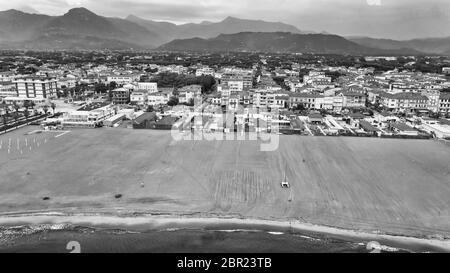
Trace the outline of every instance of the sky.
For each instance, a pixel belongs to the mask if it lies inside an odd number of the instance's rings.
[[[345,36],[368,36],[376,38],[386,38],[402,40],[415,38],[436,37],[450,37],[450,0],[32,0],[0,0],[0,10],[4,10],[14,8],[26,11],[54,15],[62,15],[70,9],[76,7],[85,7],[98,14],[103,16],[124,18],[131,14],[147,19],[180,23],[208,21],[220,21],[228,16],[232,16],[246,19],[258,19],[269,21],[283,22],[294,25],[300,29],[306,31],[326,32]]]

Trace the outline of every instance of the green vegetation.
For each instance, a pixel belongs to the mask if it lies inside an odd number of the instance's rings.
[[[215,87],[216,82],[213,76],[204,76],[196,77],[192,75],[182,75],[175,73],[161,73],[153,78],[150,82],[154,82],[158,83],[158,87],[172,87],[179,88],[190,85],[202,85],[202,94],[210,94],[213,90],[214,85]]]

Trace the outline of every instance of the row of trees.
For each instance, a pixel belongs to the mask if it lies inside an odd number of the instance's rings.
[[[5,112],[6,113],[2,116],[3,128],[6,131],[10,118],[13,118],[16,126],[21,116],[19,111],[21,108],[18,104],[14,102],[12,106],[15,112],[11,112],[10,107],[3,101],[1,105]],[[36,104],[32,101],[24,101],[23,107],[26,109],[23,112],[23,116],[25,117],[25,121],[28,121],[31,114],[31,113],[30,109],[34,109],[35,105]],[[45,105],[42,107],[45,114],[46,116],[48,113],[50,108],[52,109],[54,114],[56,108],[56,104],[52,103],[49,105]]]
[[[158,87],[174,88],[177,89],[185,86],[197,84],[202,86],[202,94],[208,94],[212,93],[215,85],[216,85],[216,81],[214,77],[206,75],[198,77],[191,75],[182,75],[175,73],[161,73],[151,79],[151,82],[156,82],[158,85]]]

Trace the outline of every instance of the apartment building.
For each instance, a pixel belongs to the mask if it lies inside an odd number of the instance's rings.
[[[152,106],[163,105],[167,104],[169,102],[171,95],[171,93],[167,92],[160,92],[156,93],[152,93],[148,94],[148,99],[147,97],[148,102],[147,103]],[[182,102],[180,100],[180,103],[184,103]]]
[[[5,72],[0,72],[0,82],[11,82],[13,81],[15,76],[14,77],[14,73],[7,71]]]
[[[448,75],[450,75],[450,67],[446,67],[442,68],[442,73]]]
[[[412,113],[412,112],[428,110],[429,102],[428,97],[421,95],[423,94],[408,92],[403,93],[393,94],[388,93],[384,93],[380,95],[382,105],[393,111],[397,112]]]
[[[112,100],[114,104],[119,105],[128,104],[130,101],[130,95],[131,93],[129,89],[123,88],[118,88],[114,90],[112,90]]]
[[[341,93],[344,98],[344,107],[349,108],[362,108],[366,106],[366,96],[364,93],[356,92],[343,92]]]
[[[427,109],[435,113],[439,112],[440,100],[440,93],[442,93],[438,90],[432,89],[426,89],[421,92],[422,97],[423,96],[424,96],[428,98],[428,104]]]
[[[157,93],[158,91],[158,87],[157,83],[149,82],[138,82],[137,85],[137,89],[140,90],[145,90],[149,93]]]
[[[327,77],[325,72],[317,71],[310,71],[309,74],[304,76],[303,79],[303,83],[306,84],[314,84],[315,82],[326,83],[330,83],[332,82],[332,78],[331,77]]]
[[[299,106],[303,106],[306,109],[322,109],[322,106],[320,102],[323,101],[324,96],[316,93],[293,93],[295,94],[291,94],[289,100],[289,104],[290,108],[294,108]]]
[[[136,74],[128,74],[126,75],[111,75],[107,77],[107,83],[109,84],[112,82],[114,82],[118,84],[119,85],[132,84],[130,83],[136,82],[140,79],[140,75]]]
[[[215,72],[214,69],[207,67],[201,67],[196,70],[196,77],[205,76],[210,76],[214,77],[215,76]]]
[[[221,76],[221,84],[225,86],[226,86],[234,91],[242,91],[251,89],[253,86],[253,75],[250,73],[246,73],[240,72],[242,73],[234,72],[228,72],[230,73],[226,73]]]
[[[43,100],[56,97],[57,95],[57,89],[58,85],[57,80],[50,78],[30,77],[18,79],[13,82],[17,91],[17,97],[21,99],[34,99]]]
[[[439,103],[439,112],[443,114],[448,115],[450,114],[450,94],[449,92],[445,92],[440,94]]]
[[[13,82],[0,82],[0,98],[13,97],[17,97],[17,93],[16,86]]]
[[[189,102],[197,97],[201,96],[202,92],[202,86],[198,85],[191,85],[180,88],[178,91],[179,95],[179,102],[182,103],[189,103]]]
[[[131,92],[130,99],[131,104],[140,106],[144,106],[147,105],[148,100],[148,96],[149,92],[147,90],[139,89]]]

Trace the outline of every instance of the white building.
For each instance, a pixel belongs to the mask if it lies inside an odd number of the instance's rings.
[[[148,105],[156,106],[159,105],[164,105],[168,103],[170,99],[170,94],[166,93],[151,93],[153,94],[149,94],[147,98],[148,98]]]
[[[179,92],[179,102],[182,103],[189,103],[189,102],[197,97],[201,96],[202,86],[198,85],[191,85],[189,86],[185,86],[178,90]]]
[[[158,92],[158,88],[157,83],[149,82],[138,82],[137,85],[137,89],[141,90],[145,90],[149,92],[147,93],[156,93]]]
[[[107,83],[109,84],[112,82],[114,82],[120,85],[130,84],[139,80],[140,79],[140,75],[134,74],[129,74],[127,75],[111,75],[107,77]]]
[[[0,82],[9,82],[14,80],[14,73],[10,72],[0,72]]]
[[[139,89],[139,90],[133,90],[130,96],[130,101],[131,103],[136,105],[143,106],[147,104],[148,100],[148,96],[149,92],[147,90],[143,90]]]
[[[10,82],[0,82],[0,98],[13,97],[17,97],[17,91],[14,83]]]
[[[103,104],[97,105],[88,105],[76,111],[69,112],[64,114],[62,125],[69,127],[89,127],[93,128],[100,124],[107,119],[115,115],[115,110],[112,104],[107,105]]]
[[[57,91],[57,82],[55,79],[45,78],[30,77],[28,78],[24,78],[15,80],[14,82],[16,86],[17,93],[17,97],[21,99],[47,99],[56,97]]]
[[[196,70],[196,77],[205,76],[213,76],[213,77],[215,76],[215,72],[214,69],[207,67],[203,67]]]

